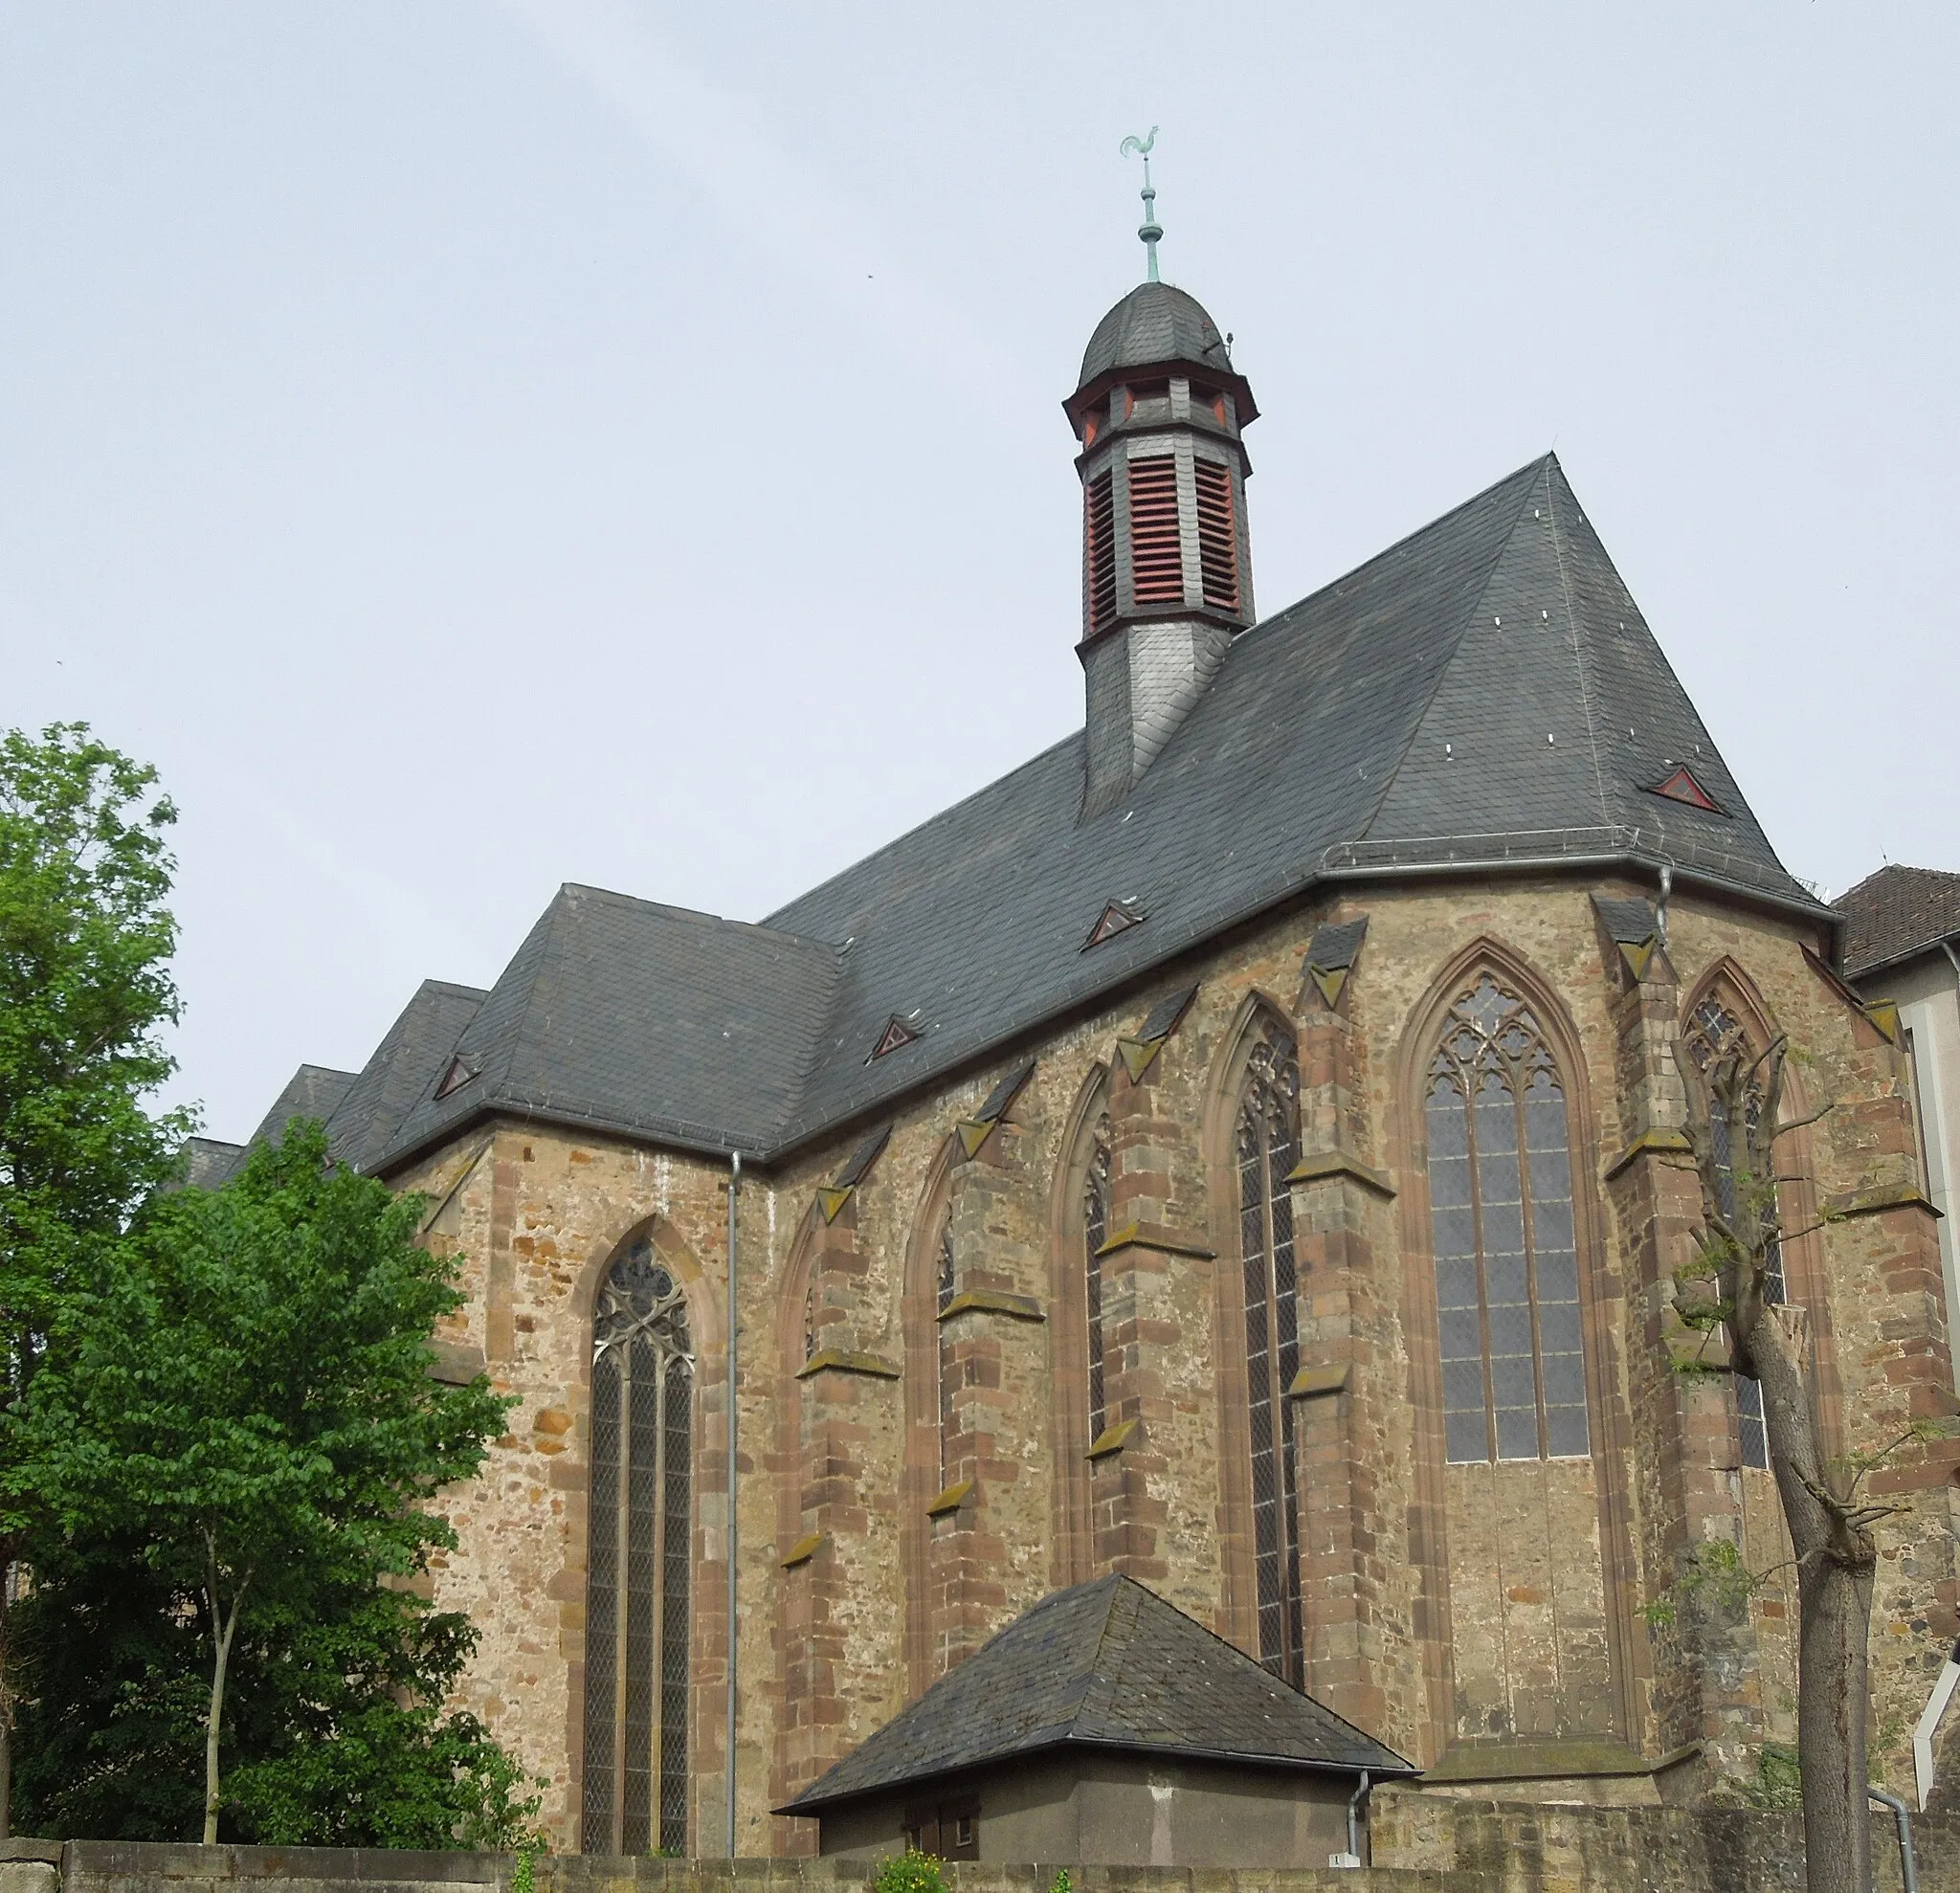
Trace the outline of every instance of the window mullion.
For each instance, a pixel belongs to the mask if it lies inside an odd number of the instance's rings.
[[[1525,1256],[1526,1299],[1532,1354],[1537,1427],[1541,1459],[1548,1458],[1550,1449],[1548,1417],[1546,1409],[1545,1379],[1540,1324],[1535,1215],[1529,1145],[1529,1129],[1525,1092],[1517,1080],[1520,1072],[1513,1067],[1511,1090],[1519,1155],[1521,1219]]]
[[[633,1457],[632,1414],[634,1348],[630,1337],[623,1337],[617,1347],[620,1363],[618,1378],[619,1467],[614,1525],[617,1579],[614,1601],[615,1651],[613,1684],[612,1795],[612,1844],[614,1855],[623,1852],[626,1810],[627,1712],[631,1584],[630,1536]]]
[[[1481,1357],[1480,1366],[1484,1406],[1487,1456],[1491,1464],[1497,1461],[1494,1393],[1491,1375],[1491,1335],[1484,1248],[1484,1228],[1481,1200],[1481,1154],[1477,1127],[1478,1071],[1474,1068],[1461,1074],[1471,1215],[1478,1286]]]

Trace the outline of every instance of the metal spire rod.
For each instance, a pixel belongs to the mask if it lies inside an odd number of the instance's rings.
[[[1134,152],[1142,156],[1144,167],[1142,195],[1145,216],[1138,233],[1147,249],[1147,279],[1152,283],[1160,280],[1157,246],[1164,234],[1154,212],[1155,193],[1150,175],[1149,160],[1159,127],[1153,125],[1147,137],[1127,136],[1121,145],[1120,155],[1127,156]]]

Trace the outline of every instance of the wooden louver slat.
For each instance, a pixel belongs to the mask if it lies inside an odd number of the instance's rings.
[[[1094,636],[1108,629],[1116,615],[1116,569],[1112,474],[1106,469],[1092,479],[1085,492],[1084,586],[1088,608],[1087,635]]]
[[[1204,597],[1208,605],[1236,611],[1239,599],[1236,547],[1231,476],[1227,467],[1199,457],[1194,463],[1196,507]]]
[[[1130,462],[1129,485],[1133,591],[1137,604],[1184,602],[1184,579],[1174,457],[1167,455]]]

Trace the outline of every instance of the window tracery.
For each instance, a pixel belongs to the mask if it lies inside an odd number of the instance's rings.
[[[954,1378],[949,1331],[944,1319],[954,1298],[956,1276],[951,1215],[949,1212],[943,1222],[936,1265],[936,1376],[938,1384],[939,1437],[939,1473],[942,1489],[949,1482],[950,1457],[948,1451],[954,1424],[953,1399]]]
[[[637,1854],[686,1847],[690,1646],[691,1510],[694,1354],[684,1292],[643,1236],[613,1263],[600,1290],[594,1311],[582,1839],[588,1853]]]
[[[1289,1175],[1300,1160],[1298,1056],[1292,1031],[1271,1019],[1259,1030],[1241,1086],[1235,1137],[1238,1175],[1246,1343],[1246,1376],[1258,1653],[1261,1663],[1297,1686],[1303,1686],[1303,1634],[1293,1410],[1286,1392],[1299,1368],[1298,1279]]]
[[[1451,1008],[1430,1068],[1425,1111],[1447,1458],[1452,1464],[1585,1455],[1590,1452],[1569,1130],[1564,1090],[1550,1044],[1529,1007],[1485,973]]]
[[[1719,1057],[1733,1049],[1751,1057],[1755,1049],[1740,1019],[1712,992],[1693,1007],[1684,1036],[1698,1070],[1705,1075]],[[1761,1383],[1738,1370],[1733,1376],[1742,1465],[1765,1471],[1770,1467]],[[1710,1131],[1718,1175],[1718,1197],[1724,1214],[1733,1215],[1736,1198],[1727,1121],[1711,1117]],[[1782,1304],[1788,1296],[1780,1246],[1773,1244],[1766,1257],[1766,1300],[1772,1305]],[[1746,1099],[1746,1117],[1750,1131],[1758,1125],[1764,1098],[1760,1078],[1752,1079]]]
[[[1106,1428],[1102,1246],[1108,1236],[1111,1166],[1109,1115],[1105,1110],[1099,1118],[1093,1135],[1083,1186],[1083,1221],[1087,1417],[1088,1439],[1093,1444]]]

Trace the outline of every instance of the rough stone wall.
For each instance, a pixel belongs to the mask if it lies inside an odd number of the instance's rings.
[[[768,1814],[1048,1589],[1106,1569],[1127,1569],[1243,1647],[1256,1647],[1232,1114],[1257,1021],[1288,1021],[1301,1046],[1303,1160],[1292,1189],[1302,1273],[1301,1374],[1294,1387],[1310,1687],[1418,1762],[1475,1780],[1481,1694],[1452,1652],[1498,1653],[1507,1743],[1566,1744],[1544,1770],[1583,1773],[1601,1741],[1617,1768],[1700,1749],[1715,1772],[1749,1773],[1756,1743],[1788,1730],[1790,1605],[1774,1586],[1722,1618],[1689,1610],[1657,1632],[1644,1611],[1675,1587],[1693,1545],[1726,1535],[1757,1558],[1777,1528],[1738,1459],[1727,1376],[1682,1374],[1667,1280],[1691,1251],[1671,1045],[1682,1014],[1711,977],[1800,1049],[1805,1109],[1836,1108],[1794,1139],[1791,1210],[1827,1207],[1836,1218],[1791,1246],[1792,1299],[1809,1306],[1825,1416],[1845,1445],[1870,1445],[1945,1409],[1951,1381],[1937,1247],[1918,1186],[1899,1054],[1773,920],[1677,898],[1665,950],[1636,979],[1598,927],[1585,882],[1359,886],[1214,944],[1101,1011],[900,1108],[887,1145],[828,1221],[818,1204],[868,1127],[855,1124],[741,1191],[740,1850],[807,1852],[813,1830]],[[645,1230],[688,1289],[698,1353],[693,1763],[695,1846],[721,1845],[725,1659],[726,1169],[710,1160],[508,1124],[470,1134],[397,1182],[431,1195],[431,1238],[460,1257],[470,1302],[448,1337],[520,1400],[481,1479],[447,1501],[463,1542],[436,1588],[483,1630],[466,1699],[550,1783],[545,1815],[560,1846],[576,1844],[590,1304],[619,1245]],[[1533,1488],[1499,1524],[1505,1549],[1494,1573],[1487,1514],[1452,1492],[1441,1446],[1420,1081],[1443,1009],[1485,967],[1526,995],[1558,1044],[1574,1147],[1593,1455],[1591,1467],[1498,1467]],[[1874,1658],[1878,1766],[1907,1778],[1904,1739],[1954,1633],[1951,1448],[1907,1445],[1870,1481],[1905,1510],[1885,1524]],[[1072,1176],[1098,1072],[1111,1122],[1111,1231],[1104,1253],[1109,1439],[1080,1443],[1081,1214]],[[1366,944],[1333,998],[1301,969],[1316,924],[1367,915]],[[1153,1048],[1139,1036],[1156,1001],[1196,981],[1196,1000]],[[1032,1056],[1036,1069],[997,1125],[975,1118],[993,1084]],[[951,1218],[955,1305],[939,1319],[939,1233]]]

